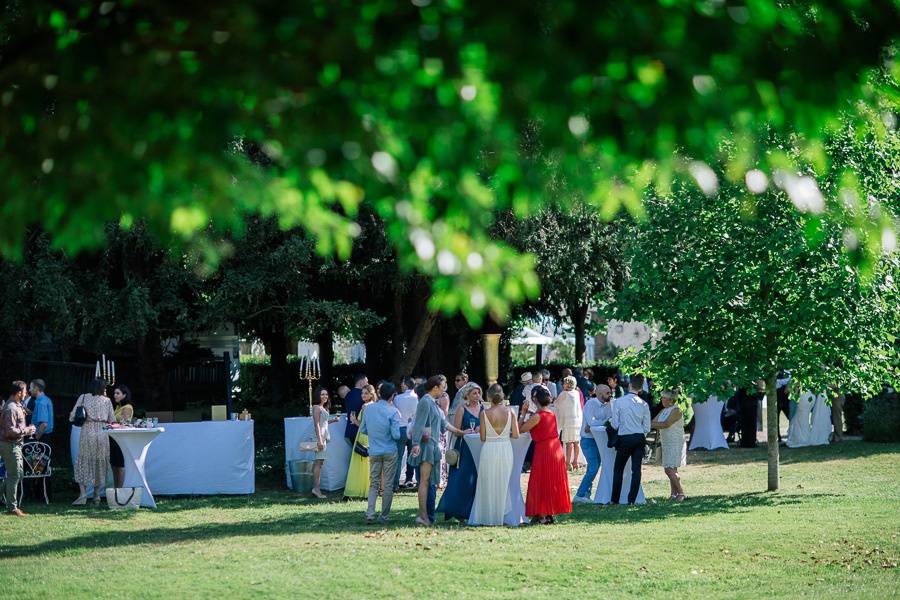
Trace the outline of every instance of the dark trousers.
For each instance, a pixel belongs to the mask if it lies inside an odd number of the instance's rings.
[[[630,457],[631,460],[631,480],[627,503],[632,504],[636,501],[641,482],[641,462],[644,454],[645,438],[644,434],[629,434],[620,437],[616,449],[616,456],[614,467],[611,503],[618,504],[621,494],[625,465]]]

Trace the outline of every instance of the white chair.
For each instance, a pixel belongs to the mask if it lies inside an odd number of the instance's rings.
[[[24,479],[41,479],[45,501],[45,504],[49,504],[49,500],[47,492],[47,479],[52,476],[51,457],[51,448],[47,443],[36,441],[25,442],[23,449],[23,472],[22,485],[19,494],[19,504],[21,507],[24,493]]]

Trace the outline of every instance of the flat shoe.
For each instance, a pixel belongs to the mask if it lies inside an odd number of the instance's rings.
[[[430,527],[432,525],[430,521],[426,519],[422,519],[421,517],[417,516],[415,520],[415,524],[418,525]]]
[[[71,504],[74,506],[82,506],[86,505],[87,500],[87,496],[82,496],[78,498]]]

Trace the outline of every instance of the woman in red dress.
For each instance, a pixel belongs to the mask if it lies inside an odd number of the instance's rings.
[[[555,415],[548,407],[551,401],[550,392],[544,388],[538,388],[534,398],[540,408],[521,428],[522,432],[530,431],[534,445],[534,453],[528,485],[526,504],[526,516],[531,517],[531,524],[550,524],[554,522],[553,515],[558,514],[570,513],[572,509],[564,454],[559,440]]]

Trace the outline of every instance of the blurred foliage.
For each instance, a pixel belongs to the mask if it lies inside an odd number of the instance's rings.
[[[731,190],[753,166],[772,176],[792,169],[794,160],[764,143],[772,133],[792,132],[818,174],[850,186],[826,159],[823,141],[839,110],[865,103],[879,115],[878,97],[897,97],[897,63],[890,47],[900,30],[900,7],[895,0],[749,0],[745,2],[670,0],[619,2],[486,3],[457,0],[407,2],[314,0],[287,4],[270,0],[205,4],[141,0],[114,2],[14,0],[5,3],[0,28],[0,215],[6,226],[0,249],[6,257],[22,256],[25,226],[40,222],[52,235],[53,248],[75,251],[104,244],[104,223],[117,220],[125,229],[143,218],[157,237],[183,239],[195,257],[212,269],[222,254],[215,239],[224,232],[242,233],[247,213],[276,218],[282,228],[302,227],[312,235],[316,252],[347,258],[360,227],[353,219],[365,198],[383,221],[401,267],[432,277],[431,308],[462,313],[475,325],[486,310],[502,321],[513,303],[537,296],[533,259],[491,239],[488,233],[496,210],[531,215],[552,202],[588,201],[609,219],[623,207],[640,218],[644,193],[652,188],[666,196],[682,177],[695,177],[704,189],[714,187],[703,164],[725,163],[722,176]],[[863,238],[883,229],[883,222],[863,216],[852,224]],[[853,260],[871,260],[874,243],[861,245]],[[723,142],[731,140],[737,151],[722,155]],[[860,110],[861,127],[877,130]]]

